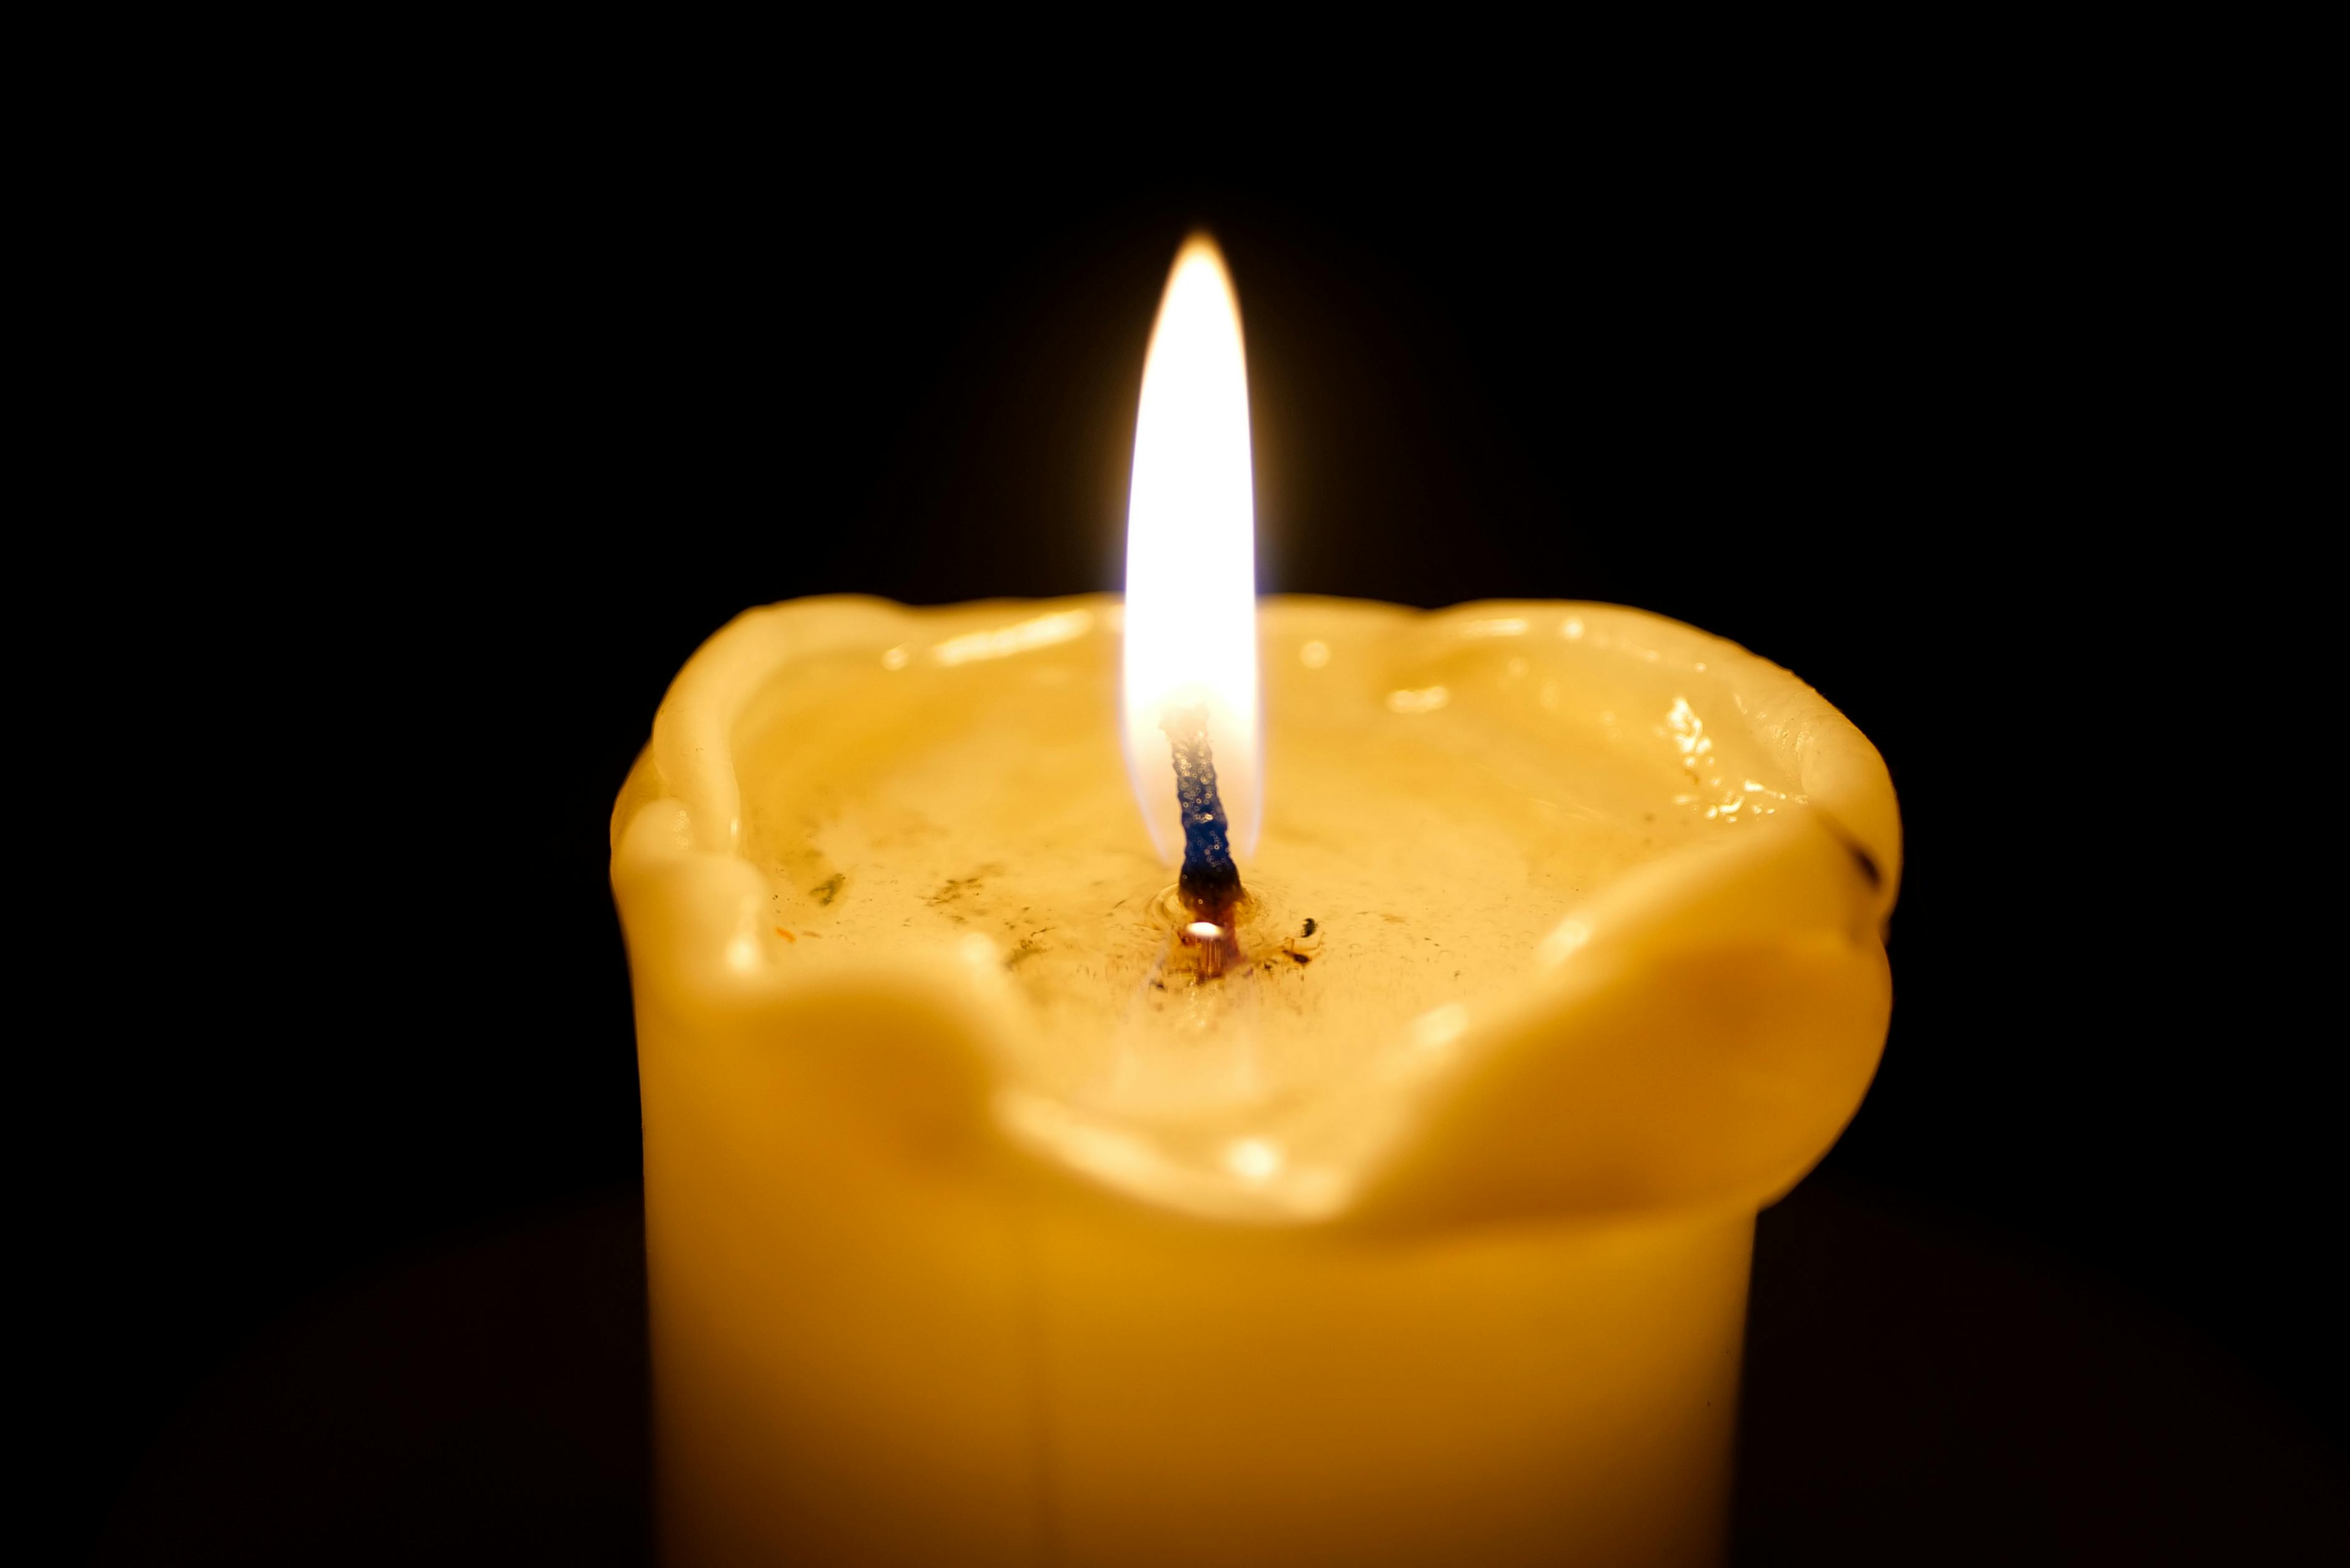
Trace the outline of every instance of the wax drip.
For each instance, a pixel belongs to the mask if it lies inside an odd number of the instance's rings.
[[[1216,928],[1212,939],[1191,932],[1186,939],[1201,947],[1201,971],[1212,978],[1241,957],[1233,919],[1245,896],[1231,849],[1228,819],[1220,795],[1204,705],[1171,709],[1162,716],[1161,728],[1170,739],[1185,845],[1178,890],[1184,906],[1196,921]]]

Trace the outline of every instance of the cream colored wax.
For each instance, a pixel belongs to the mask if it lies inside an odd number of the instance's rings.
[[[1858,1103],[1881,1046],[1890,998],[1880,933],[1898,868],[1898,828],[1888,777],[1866,741],[1796,679],[1731,645],[1654,616],[1588,604],[1478,605],[1431,615],[1345,600],[1273,599],[1259,613],[1265,758],[1262,839],[1243,863],[1243,967],[1204,981],[1176,941],[1171,877],[1146,834],[1118,745],[1119,606],[1096,598],[916,611],[864,598],[799,601],[741,617],[680,675],[614,815],[614,869],[638,995],[664,1551],[673,1563],[1709,1563],[1720,1556],[1752,1214],[1817,1159]]]

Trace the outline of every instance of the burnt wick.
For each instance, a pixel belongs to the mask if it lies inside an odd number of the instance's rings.
[[[1241,957],[1234,917],[1245,896],[1231,848],[1228,818],[1220,795],[1204,704],[1169,710],[1159,726],[1170,740],[1184,836],[1184,855],[1178,885],[1179,897],[1192,919],[1182,933],[1187,945],[1199,949],[1202,974],[1216,977]]]
[[[1179,885],[1187,906],[1203,919],[1211,918],[1203,905],[1222,909],[1239,901],[1243,892],[1230,845],[1228,818],[1220,795],[1204,705],[1172,710],[1162,718],[1161,727],[1170,738],[1186,846]]]

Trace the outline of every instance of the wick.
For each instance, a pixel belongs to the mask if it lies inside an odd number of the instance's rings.
[[[1228,819],[1221,797],[1207,728],[1206,707],[1196,705],[1170,711],[1162,719],[1161,727],[1170,740],[1179,805],[1184,829],[1185,849],[1179,886],[1187,906],[1202,919],[1213,919],[1207,906],[1226,909],[1240,898],[1241,881],[1230,849]]]
[[[1161,728],[1170,739],[1186,847],[1177,890],[1193,922],[1185,934],[1203,947],[1203,971],[1210,976],[1217,975],[1240,956],[1233,915],[1245,896],[1230,846],[1228,819],[1219,792],[1204,704],[1170,710],[1162,716]],[[1201,935],[1197,928],[1208,927],[1213,935]]]

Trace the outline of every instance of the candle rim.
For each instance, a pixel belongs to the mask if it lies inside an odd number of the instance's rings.
[[[1260,596],[1257,615],[1316,609],[1409,622],[1427,633],[1479,638],[1488,628],[1549,619],[1577,628],[1572,640],[1595,652],[1618,652],[1707,676],[1756,701],[1740,708],[1751,729],[1769,744],[1774,732],[1809,804],[1840,826],[1878,885],[1877,916],[1890,914],[1900,880],[1903,845],[1897,795],[1881,755],[1856,725],[1798,675],[1727,639],[1659,613],[1598,600],[1477,600],[1433,609],[1336,596],[1283,594]],[[920,607],[866,594],[814,596],[747,609],[725,624],[691,656],[665,691],[647,753],[666,788],[693,813],[694,841],[700,847],[734,853],[740,837],[740,788],[733,773],[731,726],[744,702],[791,661],[868,646],[877,653],[921,641],[926,624],[1002,621],[1012,627],[1061,621],[1078,637],[1118,629],[1122,596],[1107,593],[1041,598],[1000,597]],[[630,810],[644,803],[624,794],[609,824],[610,846],[617,851]],[[681,729],[664,721],[681,709],[725,719]]]
[[[1120,599],[1102,595],[914,607],[868,596],[826,596],[754,609],[728,623],[680,671],[613,814],[614,882],[626,919],[637,899],[692,912],[733,909],[743,917],[679,919],[676,941],[709,950],[681,957],[707,996],[732,996],[747,1015],[842,987],[868,998],[955,993],[937,1010],[941,1068],[972,1087],[974,1116],[1033,1165],[1102,1194],[1198,1219],[1285,1225],[1440,1218],[1425,1196],[1447,1182],[1410,1172],[1427,1162],[1426,1146],[1474,1135],[1430,1135],[1450,1105],[1476,1097],[1480,1039],[1575,1037],[1576,1010],[1591,1007],[1588,971],[1534,976],[1513,995],[1458,1021],[1418,1081],[1378,1086],[1387,1102],[1361,1118],[1367,1129],[1336,1161],[1281,1170],[1277,1179],[1202,1170],[1202,1160],[1165,1155],[1161,1128],[1102,1125],[1002,1077],[1020,1023],[1018,1002],[993,965],[952,965],[918,953],[866,959],[798,975],[772,961],[764,875],[741,852],[741,787],[734,772],[732,727],[752,699],[793,661],[851,651],[881,658],[972,639],[971,657],[1008,657],[1035,647],[1117,630]],[[1735,696],[1738,715],[1787,762],[1809,806],[1714,844],[1683,846],[1634,868],[1575,913],[1596,948],[1636,945],[1638,930],[1671,923],[1721,882],[1768,865],[1793,866],[1813,898],[1784,917],[1866,941],[1882,965],[1881,926],[1898,889],[1900,824],[1888,771],[1864,734],[1799,677],[1726,639],[1654,613],[1588,601],[1480,601],[1436,610],[1322,596],[1271,596],[1260,601],[1258,616],[1319,613],[1388,622],[1398,633],[1439,640],[1545,634],[1596,656],[1630,659],[1704,678]],[[1784,1189],[1825,1144],[1795,1165],[1752,1174],[1713,1196],[1750,1203]],[[1879,1020],[1859,1080],[1827,1137],[1856,1106],[1884,1035]],[[1290,1126],[1280,1137],[1311,1142],[1314,1129]],[[639,987],[664,966],[638,963]]]

